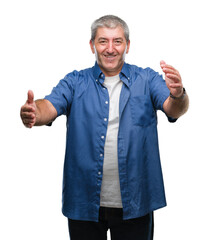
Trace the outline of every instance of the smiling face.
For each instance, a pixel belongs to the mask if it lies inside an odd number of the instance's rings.
[[[111,28],[101,27],[97,29],[96,38],[95,36],[94,43],[91,39],[90,43],[91,49],[94,54],[95,54],[97,62],[105,76],[114,76],[120,73],[121,70],[125,59],[125,54],[129,52],[130,40],[127,44],[122,27],[119,26],[115,28]]]

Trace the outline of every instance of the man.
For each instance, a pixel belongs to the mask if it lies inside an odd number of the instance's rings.
[[[165,112],[169,121],[173,122],[187,111],[189,99],[182,84],[181,76],[177,70],[163,61],[159,62],[165,75],[165,80],[160,75],[149,68],[144,69],[125,63],[125,56],[129,51],[130,43],[128,26],[123,20],[110,14],[98,19],[92,24],[90,46],[96,57],[96,62],[94,67],[80,71],[75,71],[65,76],[45,99],[34,101],[33,91],[28,91],[28,99],[21,109],[21,117],[25,126],[29,128],[42,125],[49,125],[59,116],[63,114],[67,115],[67,136],[63,183],[63,213],[68,219],[70,236],[72,240],[102,240],[107,238],[107,230],[110,229],[112,239],[119,240],[153,240],[153,211],[167,205],[166,203],[159,154],[157,134],[157,118],[156,111],[161,110]]]

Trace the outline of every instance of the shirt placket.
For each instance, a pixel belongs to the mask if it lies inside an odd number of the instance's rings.
[[[97,83],[99,88],[99,92],[101,99],[101,120],[99,121],[102,121],[100,133],[99,131],[99,149],[97,169],[97,200],[98,208],[100,205],[100,195],[102,182],[103,172],[104,151],[105,142],[106,138],[108,124],[109,110],[109,96],[107,88],[102,85],[102,84],[104,80],[104,76],[102,73],[100,78],[96,80]]]
[[[120,77],[124,84],[123,85],[121,92],[119,110],[119,122],[118,141],[118,162],[119,170],[120,186],[123,208],[124,214],[126,214],[129,210],[129,206],[130,198],[129,200],[130,195],[128,187],[128,182],[127,167],[128,169],[125,153],[125,140],[123,134],[124,133],[120,130],[125,126],[121,126],[121,120],[123,113],[123,112],[128,101],[130,96],[130,90],[126,80],[130,80],[129,76],[128,78],[127,78],[121,75]]]

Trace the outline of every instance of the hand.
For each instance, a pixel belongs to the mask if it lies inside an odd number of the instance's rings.
[[[178,71],[173,67],[167,64],[163,61],[161,61],[160,64],[161,67],[163,72],[165,73],[165,78],[166,84],[168,88],[173,96],[178,97],[182,96],[183,92],[183,86],[181,77]]]
[[[28,98],[25,104],[21,107],[20,114],[21,118],[23,123],[26,127],[31,128],[35,125],[36,121],[36,103],[34,101],[34,95],[32,91],[30,89],[28,92]]]

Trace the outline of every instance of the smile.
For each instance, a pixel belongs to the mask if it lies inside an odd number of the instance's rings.
[[[116,58],[117,55],[103,55],[105,58],[112,59]]]

